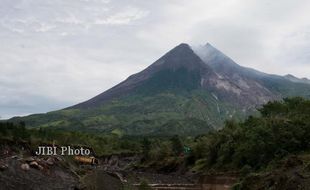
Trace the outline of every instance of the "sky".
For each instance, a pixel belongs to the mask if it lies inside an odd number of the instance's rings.
[[[86,100],[108,89],[125,79],[130,75],[140,71],[152,63],[172,48],[183,42],[192,45],[202,45],[208,42],[243,66],[251,67],[264,72],[282,75],[290,73],[298,77],[310,77],[310,1],[306,0],[190,0],[155,0],[151,1],[141,0],[0,0],[0,117],[3,119],[18,115],[46,112],[63,108]]]

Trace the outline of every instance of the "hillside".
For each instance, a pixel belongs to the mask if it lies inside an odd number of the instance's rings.
[[[15,117],[10,121],[25,121],[27,127],[48,127],[59,128],[67,130],[98,131],[123,135],[171,135],[175,134],[184,135],[195,135],[204,133],[210,130],[222,127],[225,120],[231,118],[241,119],[250,114],[255,114],[257,108],[271,100],[276,100],[284,97],[295,96],[310,97],[310,85],[304,80],[292,80],[287,77],[267,74],[248,68],[242,67],[211,45],[207,44],[194,50],[188,44],[180,44],[142,71],[129,77],[121,83],[89,100],[65,109],[42,114],[36,114],[25,117]]]

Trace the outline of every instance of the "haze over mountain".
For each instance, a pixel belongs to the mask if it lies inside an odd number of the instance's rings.
[[[256,112],[256,108],[269,101],[291,96],[297,96],[310,97],[310,85],[306,79],[301,79],[284,76],[270,75],[253,69],[240,66],[227,56],[209,44],[203,46],[192,48],[187,44],[182,43],[168,52],[144,70],[129,77],[121,83],[89,100],[65,109],[44,114],[38,114],[25,117],[16,117],[11,120],[25,120],[28,127],[51,127],[72,130],[77,130],[110,132],[131,135],[148,134],[146,135],[171,134],[178,134],[182,135],[189,134],[197,135],[216,128],[220,128],[225,120],[231,118],[242,119],[247,115]]]

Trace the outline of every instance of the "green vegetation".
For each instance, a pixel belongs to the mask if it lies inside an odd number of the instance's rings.
[[[309,141],[310,137],[310,100],[297,97],[295,98],[287,98],[281,101],[270,102],[263,106],[259,111],[260,115],[248,117],[244,122],[239,122],[232,120],[226,121],[225,127],[217,131],[213,130],[203,135],[195,136],[178,136],[168,133],[164,136],[128,136],[124,135],[124,130],[120,129],[114,130],[110,133],[100,135],[80,132],[64,131],[49,128],[29,129],[25,129],[24,123],[15,124],[9,123],[0,123],[0,134],[1,138],[20,139],[26,140],[34,144],[41,142],[51,142],[54,140],[59,144],[78,144],[92,146],[99,156],[100,155],[131,152],[141,154],[143,158],[135,167],[143,167],[167,172],[176,171],[181,165],[186,166],[187,169],[198,172],[219,171],[234,171],[239,172],[243,177],[253,172],[270,170],[274,168],[275,163],[293,155],[308,154],[310,147]],[[168,129],[178,130],[174,128],[179,125],[179,121],[169,124]]]
[[[3,123],[0,122],[0,135],[1,139],[5,139],[20,140],[29,140],[30,138],[30,131],[25,128],[25,124],[24,122],[20,122],[18,125],[11,123],[7,122]]]
[[[175,136],[169,139],[162,140],[154,139],[148,139],[143,141],[144,147],[143,151],[144,159],[141,165],[143,167],[151,167],[159,170],[172,171],[185,163],[188,169],[198,172],[219,171],[223,172],[228,171],[234,171],[240,173],[243,177],[252,172],[261,171],[271,169],[273,164],[291,155],[307,153],[310,148],[309,140],[310,138],[310,101],[298,97],[296,98],[288,98],[281,101],[269,102],[260,109],[259,108],[260,116],[250,116],[244,122],[227,121],[224,128],[218,131],[212,131],[206,134],[195,137],[184,138]],[[188,152],[182,148],[190,147],[190,151]]]
[[[177,135],[182,136],[203,134],[219,126],[223,126],[225,119],[233,115],[234,117],[239,119],[244,118],[245,113],[239,112],[237,108],[232,105],[217,100],[215,96],[204,90],[195,90],[190,92],[184,91],[177,93],[169,91],[146,96],[139,93],[113,100],[101,106],[90,109],[69,109],[56,111],[43,114],[36,114],[25,117],[15,117],[9,121],[15,122],[24,121],[27,128],[50,128],[71,131],[79,131],[97,133],[119,133],[123,135],[141,135],[145,136],[164,135]]]
[[[195,160],[197,165],[202,169],[214,168],[217,169],[230,170],[234,169],[239,170],[258,170],[264,168],[275,159],[280,159],[291,154],[296,154],[309,150],[310,124],[310,101],[300,98],[291,98],[280,101],[271,102],[263,106],[260,110],[261,116],[257,117],[251,116],[243,122],[239,123],[232,121],[227,121],[225,127],[219,131],[210,133],[197,139],[193,148],[192,160]]]

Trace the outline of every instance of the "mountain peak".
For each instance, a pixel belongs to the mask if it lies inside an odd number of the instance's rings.
[[[166,69],[172,69],[174,70],[181,67],[184,67],[190,70],[193,70],[194,68],[201,67],[201,66],[205,67],[203,62],[197,54],[195,54],[191,47],[187,44],[186,43],[182,43],[175,47],[160,58],[147,68],[148,70],[153,69],[165,68]]]
[[[213,46],[212,47],[212,43],[211,45],[208,41],[204,46],[205,47],[217,49]]]
[[[291,81],[292,82],[304,83],[308,83],[309,85],[310,81],[306,78],[299,78],[291,74],[288,74],[283,77]]]
[[[180,43],[180,44],[175,47],[175,48],[179,47],[190,48],[190,46],[186,43]]]
[[[293,75],[291,74],[286,74],[285,77],[296,78],[298,78]]]
[[[224,60],[231,59],[228,57],[223,53],[217,49],[209,43],[207,43],[204,45],[196,46],[194,49],[195,53],[207,64],[211,64],[215,62],[218,62]]]
[[[148,92],[163,91],[169,89],[177,88],[181,89],[183,88],[187,90],[197,88],[200,86],[200,77],[201,73],[207,73],[211,76],[215,75],[212,70],[212,69],[201,60],[198,55],[197,56],[189,45],[185,43],[181,43],[168,52],[148,67],[140,72],[132,75],[122,82],[110,89],[100,94],[89,100],[73,106],[73,108],[77,108],[84,107],[84,108],[97,106],[107,102],[112,99],[121,97],[133,93],[140,91]]]
[[[183,43],[179,44],[179,45],[175,47],[163,56],[163,57],[172,56],[170,55],[175,56],[173,55],[177,54],[177,56],[179,56],[178,54],[192,54],[194,53],[190,46],[189,45],[185,43]]]

